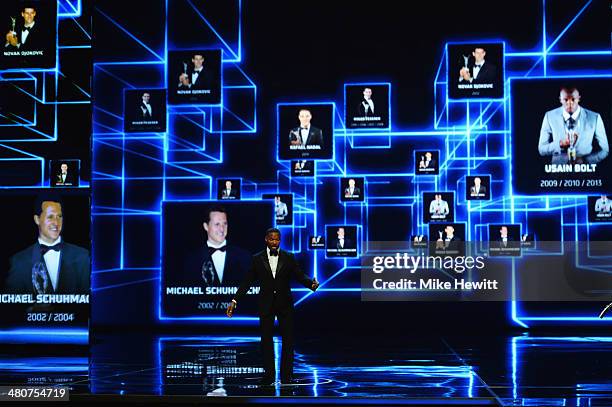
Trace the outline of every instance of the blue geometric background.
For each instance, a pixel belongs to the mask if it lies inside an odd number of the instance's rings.
[[[547,228],[548,240],[588,240],[593,233],[610,234],[610,224],[592,224],[587,221],[587,195],[549,196],[520,196],[513,194],[511,175],[511,81],[534,78],[585,77],[611,77],[611,47],[589,46],[571,36],[583,20],[607,8],[596,1],[573,3],[571,15],[558,11],[558,2],[544,1],[530,3],[542,17],[536,49],[516,49],[509,38],[473,38],[455,43],[483,41],[505,43],[505,98],[498,100],[448,100],[447,83],[447,44],[439,44],[440,56],[431,88],[434,98],[432,123],[420,128],[405,128],[394,125],[388,130],[350,130],[344,124],[343,100],[330,95],[304,99],[292,94],[270,106],[258,104],[258,92],[265,83],[257,83],[244,68],[243,49],[250,41],[243,37],[243,1],[224,2],[223,8],[215,1],[169,0],[147,3],[157,11],[149,16],[148,32],[130,30],[132,16],[117,5],[101,3],[95,10],[97,37],[105,39],[94,56],[93,159],[93,265],[92,292],[99,305],[94,305],[94,322],[113,323],[113,302],[137,292],[129,316],[159,317],[161,205],[164,201],[191,200],[214,200],[217,177],[242,177],[242,200],[259,200],[264,193],[292,193],[294,197],[294,218],[292,226],[282,226],[284,248],[303,254],[306,267],[323,283],[316,295],[341,295],[359,292],[360,259],[326,259],[322,252],[306,251],[308,235],[324,234],[326,224],[353,224],[359,227],[361,255],[368,251],[368,240],[381,240],[378,219],[383,210],[398,214],[394,228],[402,232],[404,240],[415,234],[427,234],[427,225],[421,222],[423,191],[456,191],[456,220],[467,224],[466,240],[486,240],[490,223],[521,223],[523,232],[539,234],[536,224]],[[230,139],[234,148],[244,138],[276,140],[276,136],[258,131],[258,119],[274,124],[278,103],[331,103],[335,104],[334,159],[315,163],[315,177],[291,177],[290,161],[261,159],[259,165],[272,167],[276,177],[263,180],[251,176],[247,167],[240,173],[226,173],[224,164],[239,152],[227,148]],[[167,51],[193,48],[223,50],[222,104],[167,106],[168,132],[129,134],[123,132],[123,89],[166,88]],[[524,328],[547,321],[555,324],[608,323],[569,305],[554,313],[531,309],[516,301],[508,302],[508,320]],[[413,149],[440,149],[440,175],[415,177]],[[491,201],[472,202],[464,200],[467,175],[491,175]],[[339,202],[339,177],[365,177],[365,202]],[[608,259],[576,259],[582,266],[604,273],[612,272]],[[180,18],[180,23],[191,26],[198,35],[186,36],[168,28]],[[297,307],[312,296],[305,289],[293,289],[298,296]],[[391,119],[397,116],[399,107],[391,104]],[[201,318],[219,324],[225,317]],[[337,83],[339,91],[351,82]],[[187,22],[182,18],[186,13],[193,17]],[[382,82],[377,77],[369,83]],[[257,319],[242,318],[249,323]]]

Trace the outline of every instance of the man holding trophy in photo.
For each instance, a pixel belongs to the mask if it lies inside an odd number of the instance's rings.
[[[603,121],[599,113],[584,108],[579,105],[581,97],[578,89],[573,87],[563,87],[560,92],[559,98],[561,106],[546,113],[543,119],[538,145],[538,149],[541,156],[552,156],[551,164],[591,163],[598,163],[607,157],[609,152],[609,146]]]

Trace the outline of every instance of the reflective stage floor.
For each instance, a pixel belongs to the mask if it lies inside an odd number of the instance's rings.
[[[153,336],[137,334],[92,336],[90,349],[85,345],[26,346],[22,344],[1,344],[0,385],[65,385],[70,387],[73,401],[128,400],[136,395],[163,396],[165,402],[219,402],[298,403],[353,404],[436,405],[440,404],[514,406],[612,406],[612,337],[594,336],[579,337],[522,335],[505,337],[427,336],[415,335],[402,338],[385,338],[381,335],[365,337],[310,339],[300,338],[296,346],[295,374],[298,384],[292,385],[258,386],[258,380],[262,373],[258,337],[238,336]],[[277,355],[281,345],[277,341]]]

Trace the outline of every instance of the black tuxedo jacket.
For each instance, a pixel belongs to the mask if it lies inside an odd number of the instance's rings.
[[[58,282],[55,293],[60,294],[88,294],[90,287],[90,263],[89,252],[85,249],[69,243],[64,242],[60,254],[60,261]],[[5,291],[9,293],[19,293],[26,294],[33,293],[32,276],[33,259],[40,258],[40,246],[38,242],[12,256],[10,260],[10,268],[5,286]]]
[[[334,238],[330,243],[331,243],[329,247],[331,249],[339,249],[337,250],[344,249],[355,249],[354,243],[353,243],[352,239],[344,237],[344,247],[340,247],[340,241],[338,238]]]
[[[213,285],[220,286],[238,286],[241,282],[249,265],[250,254],[245,250],[239,247],[228,244],[226,248],[226,255],[223,276],[223,281]],[[174,284],[178,284],[186,286],[201,286],[205,285],[202,275],[202,265],[206,262],[210,261],[214,270],[214,264],[208,247],[204,246],[196,251],[194,254],[188,257],[182,273],[173,273],[176,277],[172,278]],[[216,279],[218,281],[218,273]]]
[[[136,116],[137,120],[148,120],[152,119],[153,115],[154,114],[149,114],[149,112],[144,103],[140,103],[138,108],[136,111]],[[151,103],[151,109],[153,112],[153,107]]]
[[[375,114],[370,111],[369,105],[365,99],[362,99],[358,106],[358,117],[372,116]],[[376,105],[374,109],[377,109]],[[367,105],[367,110],[366,108]]]
[[[212,89],[213,85],[212,81],[213,77],[211,72],[204,67],[197,76],[196,80],[191,82],[191,89],[196,89],[201,90],[208,89]],[[190,81],[191,81],[194,69],[190,69],[187,73]]]
[[[433,248],[434,246],[436,250],[459,250],[461,242],[461,239],[456,236],[454,236],[447,242],[445,239],[443,242],[444,246],[440,249],[438,246],[439,241],[435,240],[436,241],[431,241]]]
[[[21,51],[42,50],[47,46],[48,40],[44,37],[49,34],[46,33],[44,28],[41,23],[37,21],[31,29],[24,43],[21,43],[21,35],[23,28],[23,24],[16,27],[15,30],[18,41],[20,45],[18,49]]]
[[[313,126],[310,126],[308,136],[306,140],[302,140],[305,145],[319,145],[323,149],[324,147],[323,138],[321,129],[317,128]],[[292,132],[300,132],[300,127],[294,127],[290,133],[290,140],[295,136]]]
[[[481,194],[486,194],[486,186],[480,185],[478,193]],[[470,194],[476,194],[476,190],[475,186],[471,186],[473,187],[470,187]]]
[[[237,198],[237,189],[235,188],[230,189],[229,194],[230,195],[225,194],[227,193],[227,188],[226,190],[225,188],[221,190],[221,198]]]
[[[259,280],[260,290],[258,297],[258,308],[260,316],[264,316],[276,311],[290,310],[293,309],[293,300],[290,285],[291,279],[295,279],[307,288],[311,288],[312,284],[312,280],[303,273],[293,254],[280,249],[276,275],[274,279],[265,249],[252,257],[251,264],[235,296],[236,301],[240,302],[240,297],[244,296],[254,282]],[[274,305],[277,309],[272,309]]]
[[[360,188],[358,187],[354,187],[352,196],[350,194],[350,190],[348,186],[346,189],[345,187],[345,197],[349,197],[355,196],[360,197],[361,193]]]
[[[477,78],[474,78],[473,70],[474,66],[472,63],[469,67],[470,76],[473,78],[472,83],[478,84],[485,83],[495,83],[497,79],[496,67],[495,65],[485,61],[480,70]]]
[[[66,178],[64,182],[62,182],[61,173],[61,172],[56,175],[54,185],[58,186],[62,186],[66,185],[67,186],[71,186],[75,185],[75,180],[72,171],[68,171],[66,174]]]
[[[518,247],[517,242],[513,241],[515,240],[509,236],[507,238],[506,246],[504,246],[503,241],[501,238],[498,238],[497,242],[497,246],[500,248],[505,248]]]
[[[436,169],[436,161],[435,159],[431,159],[426,167],[420,167],[420,161],[419,164],[419,170],[422,170],[432,168]],[[422,161],[426,163],[428,162],[426,161]]]

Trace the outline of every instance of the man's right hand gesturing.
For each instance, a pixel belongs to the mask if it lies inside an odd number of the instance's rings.
[[[233,301],[228,305],[226,312],[226,315],[231,318],[233,315],[234,311],[236,307],[236,303],[237,302]]]

